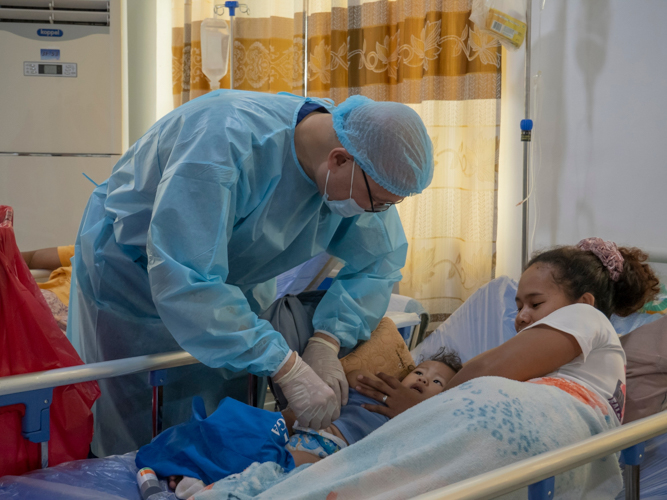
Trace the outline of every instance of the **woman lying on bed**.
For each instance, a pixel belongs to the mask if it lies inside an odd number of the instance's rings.
[[[311,499],[316,498],[381,498],[390,500],[408,498],[575,443],[619,426],[623,416],[625,384],[625,357],[617,335],[608,319],[611,314],[627,315],[635,311],[656,293],[658,281],[640,250],[620,248],[596,238],[582,241],[575,247],[556,248],[533,257],[522,276],[515,296],[518,309],[515,338],[466,362],[448,383],[445,392],[428,399],[382,373],[378,381],[362,375],[355,390],[387,406],[367,404],[363,407],[391,419],[359,442],[315,464],[288,471],[276,463],[254,464],[240,474],[215,482],[200,500],[267,498]],[[556,476],[554,498],[614,498],[623,486],[617,460],[611,455]],[[506,496],[513,499],[527,498],[525,489]]]
[[[646,262],[648,256],[637,248],[619,248],[613,243],[589,237],[576,245],[556,248],[536,255],[528,264],[519,282],[516,298],[518,312],[515,323],[517,335],[500,346],[485,352],[468,361],[446,386],[448,390],[477,377],[492,376],[554,386],[564,390],[615,415],[620,426],[623,417],[625,390],[625,355],[618,337],[608,318],[613,313],[624,317],[638,310],[658,292],[659,281]],[[357,391],[386,405],[364,405],[366,409],[392,418],[422,401],[419,395],[402,387],[395,378],[379,373],[381,380],[360,376]]]

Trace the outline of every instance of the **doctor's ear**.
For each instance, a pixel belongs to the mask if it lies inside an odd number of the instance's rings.
[[[353,161],[352,157],[345,148],[339,147],[341,148],[335,148],[329,153],[328,160],[328,168],[333,172],[339,169],[344,167],[347,163]]]

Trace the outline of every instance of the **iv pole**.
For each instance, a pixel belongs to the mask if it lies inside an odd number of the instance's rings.
[[[222,15],[225,7],[229,10],[230,22],[229,21],[230,29],[230,89],[234,89],[234,19],[236,15],[236,9],[239,9],[242,13],[249,14],[249,7],[245,4],[241,4],[237,1],[225,1],[224,5],[217,5],[213,8],[216,15]]]
[[[527,20],[527,24],[525,39],[525,116],[521,123],[521,139],[523,143],[523,187],[522,220],[522,257],[521,264],[522,268],[528,263],[528,220],[529,216],[528,207],[528,186],[529,176],[528,167],[530,159],[530,146],[533,124],[530,118],[531,74],[531,36],[532,14],[532,0],[528,0],[526,16]]]

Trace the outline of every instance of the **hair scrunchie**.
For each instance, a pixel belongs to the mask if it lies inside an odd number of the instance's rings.
[[[615,243],[610,241],[605,241],[597,237],[592,237],[581,240],[575,247],[585,251],[590,251],[599,258],[602,263],[608,270],[613,281],[618,281],[623,270],[623,265],[624,259]]]

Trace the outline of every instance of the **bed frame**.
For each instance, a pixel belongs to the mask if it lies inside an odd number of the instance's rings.
[[[667,433],[667,410],[660,413],[589,438],[579,443],[541,454],[536,457],[524,460],[419,496],[412,500],[481,500],[490,499],[529,486],[528,500],[543,500],[553,498],[555,475],[617,452],[621,450],[625,464],[626,499],[638,500],[640,465],[643,459],[645,440]],[[148,371],[153,391],[153,423],[154,435],[160,432],[160,402],[158,389],[167,382],[166,369],[198,363],[196,359],[185,351],[168,353],[150,355],[21,375],[3,377],[0,389],[0,406],[21,403],[25,404],[26,410],[22,424],[22,433],[25,438],[42,446],[42,468],[48,467],[49,409],[54,387]],[[249,393],[257,385],[251,382]]]
[[[492,499],[528,486],[528,500],[547,500],[553,498],[556,475],[620,451],[624,462],[625,500],[640,500],[640,466],[644,457],[645,441],[667,433],[667,410],[657,414],[597,435],[575,444],[542,454],[415,497],[411,500],[481,500]],[[167,369],[198,363],[196,359],[187,352],[179,351],[138,357],[0,378],[0,407],[15,404],[23,404],[27,407],[22,422],[22,433],[25,439],[41,444],[42,468],[48,467],[49,411],[54,387],[144,372],[148,372],[153,391],[153,436],[161,432],[161,388],[167,381]],[[248,402],[257,406],[258,378],[249,374]],[[651,252],[650,262],[667,265],[667,253]],[[416,320],[396,325],[400,328],[413,328],[420,323]]]
[[[22,419],[22,434],[25,439],[41,445],[41,468],[48,468],[48,443],[50,439],[50,407],[55,387],[122,376],[132,374],[148,372],[149,382],[152,387],[152,416],[153,438],[162,431],[162,388],[168,382],[167,369],[200,363],[192,355],[184,351],[173,352],[141,356],[18,375],[0,377],[0,407],[18,404],[25,404],[25,413]],[[417,313],[388,312],[386,316],[393,320],[399,332],[409,346],[412,337],[416,336],[422,321]],[[248,404],[258,407],[263,407],[266,388],[266,378],[248,374]]]

